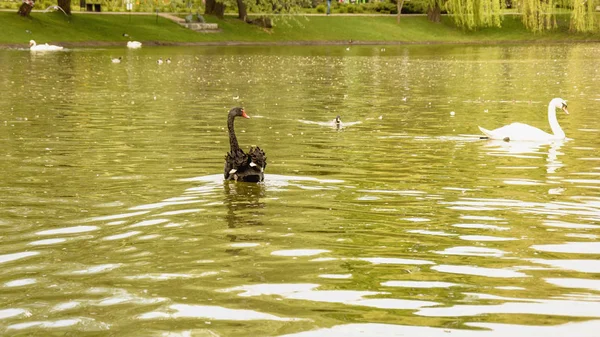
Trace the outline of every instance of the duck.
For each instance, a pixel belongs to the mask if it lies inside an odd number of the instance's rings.
[[[341,117],[339,115],[337,116],[336,117],[333,122],[334,126],[339,129],[342,127]]]
[[[547,133],[535,127],[521,123],[514,123],[492,130],[488,130],[479,126],[479,130],[486,135],[481,139],[494,139],[508,141],[542,141],[561,140],[566,139],[566,135],[559,124],[556,115],[556,109],[562,109],[568,116],[567,102],[561,98],[553,98],[548,105],[548,120],[553,134]]]
[[[54,45],[44,44],[37,45],[37,44],[34,40],[30,40],[29,43],[31,52],[32,51],[58,51],[63,50],[63,47]]]
[[[131,49],[137,49],[142,47],[142,43],[137,41],[128,41],[127,43],[127,47]]]
[[[121,63],[122,57],[117,57],[119,58],[113,58],[111,59],[112,63]]]
[[[162,65],[163,64],[163,60],[161,56],[157,61],[158,66],[159,65]]]
[[[265,152],[258,147],[251,147],[247,154],[240,148],[234,130],[234,119],[237,117],[250,118],[242,107],[234,107],[229,112],[227,122],[230,146],[230,150],[225,157],[224,176],[225,180],[230,180],[248,182],[260,182],[264,181],[264,171],[267,164],[267,160]]]

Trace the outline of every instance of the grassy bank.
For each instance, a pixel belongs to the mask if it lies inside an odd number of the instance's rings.
[[[12,12],[0,12],[0,27],[4,33],[0,35],[0,45],[25,45],[32,38],[40,43],[49,42],[64,43],[68,45],[83,45],[122,43],[128,39],[121,34],[126,33],[136,40],[145,42],[178,43],[210,43],[221,42],[270,43],[299,41],[304,43],[345,42],[352,40],[358,43],[362,42],[453,43],[491,43],[503,41],[521,42],[528,41],[551,42],[586,41],[600,41],[600,33],[590,34],[572,34],[568,32],[566,16],[559,18],[559,29],[548,33],[534,34],[524,29],[518,16],[506,16],[502,28],[485,28],[471,33],[455,27],[446,16],[441,24],[432,23],[422,16],[403,17],[398,25],[394,16],[322,16],[300,17],[276,22],[276,27],[269,31],[242,22],[232,17],[221,20],[208,16],[206,21],[218,23],[221,29],[221,33],[197,33],[181,27],[170,20],[152,15],[115,15],[75,14],[68,18],[60,13],[33,13],[31,18],[23,18]]]

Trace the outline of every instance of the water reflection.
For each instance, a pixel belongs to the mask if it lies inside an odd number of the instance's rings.
[[[227,223],[229,228],[235,228],[239,226],[262,226],[260,209],[265,207],[265,203],[260,201],[266,196],[264,184],[241,183],[239,184],[224,181],[223,184],[225,199],[224,203],[227,208]],[[248,209],[251,213],[243,212]],[[236,240],[232,235],[232,241]]]
[[[572,334],[584,337],[590,337],[594,336],[594,330],[600,327],[600,321],[596,320],[594,321],[562,324],[557,326],[533,326],[529,325],[515,326],[508,324],[498,324],[475,322],[469,322],[464,325],[470,328],[480,328],[476,330],[466,330],[450,328],[437,328],[418,326],[399,325],[370,323],[366,324],[352,324],[338,325],[333,327],[291,334],[279,335],[282,337],[314,337],[337,336],[347,336],[349,337],[369,335],[376,336],[419,336],[423,335],[433,337],[441,337],[450,335],[461,337],[498,337],[510,335],[516,337],[525,337],[537,335],[545,335],[568,336]]]

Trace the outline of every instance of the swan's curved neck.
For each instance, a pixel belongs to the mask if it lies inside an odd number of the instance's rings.
[[[238,142],[235,134],[234,127],[234,121],[235,115],[229,115],[228,118],[228,124],[227,122],[229,135],[230,147],[231,153],[232,153],[236,152],[239,148]]]
[[[556,109],[551,101],[548,106],[548,118],[550,125],[552,131],[555,137],[560,138],[564,138],[565,134],[558,122],[556,115]]]

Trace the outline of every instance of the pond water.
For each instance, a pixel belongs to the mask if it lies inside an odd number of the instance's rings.
[[[230,336],[520,336],[596,336],[600,325],[600,121],[600,44],[519,46],[382,46],[145,48],[132,51],[121,49],[75,49],[49,54],[34,54],[24,50],[0,50],[0,170],[0,331],[1,335]],[[268,162],[264,184],[224,183],[222,179],[224,156],[228,149],[226,113],[233,106],[244,106],[251,119],[236,119],[236,130],[243,149],[257,144],[267,152]],[[568,99],[570,116],[559,111],[558,119],[570,140],[545,143],[480,141],[478,126],[492,129],[517,121],[549,131],[546,108],[553,97]],[[157,57],[172,57],[172,64],[156,65]],[[331,121],[339,114],[343,123],[339,130]],[[110,63],[117,55],[124,57],[121,64]]]

